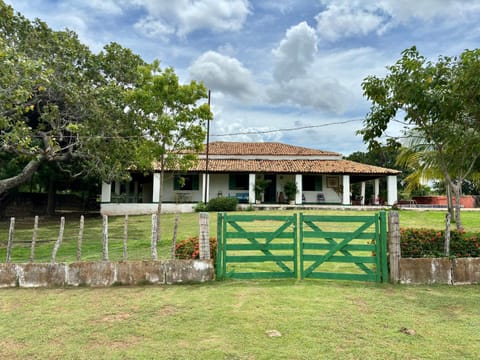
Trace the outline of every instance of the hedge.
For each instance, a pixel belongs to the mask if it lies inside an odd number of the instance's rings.
[[[425,229],[403,228],[400,230],[401,236],[401,247],[402,257],[420,258],[425,257],[445,257],[444,249],[445,233],[446,232],[432,229]],[[480,234],[469,233],[462,231],[452,230],[450,240],[450,255],[454,257],[480,257]]]

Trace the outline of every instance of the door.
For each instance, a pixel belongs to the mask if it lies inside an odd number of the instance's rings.
[[[277,202],[276,183],[276,175],[274,174],[265,174],[264,177],[265,180],[270,180],[270,181],[264,193],[264,202],[269,203],[275,203]]]

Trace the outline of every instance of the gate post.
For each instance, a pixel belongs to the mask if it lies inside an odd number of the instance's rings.
[[[388,243],[389,251],[390,273],[390,281],[393,283],[398,283],[400,276],[399,266],[400,262],[401,255],[400,240],[400,234],[399,215],[397,211],[390,211],[388,218]]]
[[[388,262],[387,259],[387,251],[388,247],[387,242],[387,224],[386,213],[383,209],[380,213],[380,223],[381,239],[380,237],[381,243],[381,254],[380,252],[381,260],[380,258],[381,264],[381,281],[386,283],[389,276]]]
[[[210,247],[209,236],[210,238],[209,231],[209,212],[201,212],[199,215],[199,257],[201,260],[210,259]]]
[[[224,214],[219,212],[218,214],[217,212],[217,248],[216,271],[216,280],[220,280],[224,278],[223,268],[224,260],[223,255],[224,257],[223,246],[223,220],[224,222],[223,216]]]

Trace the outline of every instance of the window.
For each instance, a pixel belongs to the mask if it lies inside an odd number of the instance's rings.
[[[323,187],[322,180],[322,175],[303,175],[302,178],[302,190],[305,191],[322,191]]]
[[[197,174],[189,174],[187,175],[175,175],[174,178],[174,190],[199,190],[199,175]]]
[[[229,177],[229,189],[232,190],[249,190],[249,174],[230,174]]]

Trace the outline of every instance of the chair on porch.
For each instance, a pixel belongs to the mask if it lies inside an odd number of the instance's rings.
[[[317,196],[317,202],[320,203],[324,203],[325,201],[325,197],[323,193],[318,193]]]

